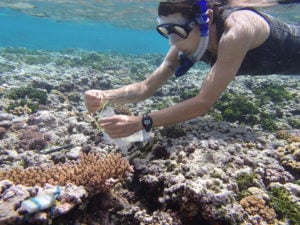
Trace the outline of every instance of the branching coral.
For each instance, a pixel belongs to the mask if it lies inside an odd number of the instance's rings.
[[[274,223],[276,216],[275,211],[271,208],[265,205],[265,201],[260,197],[255,195],[251,195],[244,198],[240,201],[240,203],[247,213],[249,213],[251,216],[258,215],[266,222],[269,224],[274,224]]]
[[[47,183],[55,185],[59,185],[63,186],[69,183],[72,183],[78,186],[84,186],[88,192],[92,195],[102,192],[106,192],[110,190],[113,185],[120,179],[125,178],[128,173],[132,172],[132,168],[127,160],[119,154],[108,154],[104,159],[98,154],[88,153],[90,154],[82,154],[81,159],[79,163],[62,164],[58,164],[52,167],[29,167],[26,169],[16,168],[5,171],[0,171],[0,180],[8,179],[12,181],[16,184],[22,184],[26,186],[36,186],[34,185],[42,186]]]

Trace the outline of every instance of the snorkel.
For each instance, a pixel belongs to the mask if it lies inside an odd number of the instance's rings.
[[[200,60],[207,48],[209,38],[208,25],[209,19],[207,15],[207,5],[206,0],[197,0],[193,1],[196,6],[197,4],[199,8],[199,12],[196,15],[195,19],[198,24],[199,29],[200,33],[200,38],[198,46],[192,56],[188,56],[187,54],[183,53],[179,53],[179,59],[180,65],[176,68],[175,75],[177,77],[179,77],[185,74],[196,62]]]

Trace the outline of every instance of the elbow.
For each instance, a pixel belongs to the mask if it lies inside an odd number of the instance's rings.
[[[153,91],[151,89],[151,85],[150,87],[146,81],[144,81],[139,83],[139,87],[137,89],[138,94],[136,95],[138,96],[136,100],[136,102],[142,101],[148,98],[152,95]]]

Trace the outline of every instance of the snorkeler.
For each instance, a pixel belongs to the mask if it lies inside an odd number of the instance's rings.
[[[158,8],[159,24],[156,29],[163,37],[168,39],[171,47],[160,66],[144,81],[125,86],[117,89],[105,90],[87,90],[84,97],[86,106],[89,112],[93,113],[100,109],[105,102],[116,103],[120,104],[138,102],[150,97],[159,88],[174,74],[180,76],[184,75],[197,61],[201,60],[211,64],[211,68],[206,77],[197,95],[170,107],[144,115],[133,116],[117,115],[100,120],[100,126],[104,128],[111,138],[115,138],[128,136],[139,130],[144,129],[149,132],[152,127],[166,126],[186,121],[205,114],[216,101],[236,75],[244,75],[291,74],[300,75],[300,27],[286,24],[252,8],[231,8],[217,1],[193,0],[177,0],[172,1],[161,1]]]

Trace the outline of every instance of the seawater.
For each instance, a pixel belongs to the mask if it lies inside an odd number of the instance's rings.
[[[51,18],[39,17],[29,15],[9,9],[0,9],[0,47],[22,47],[35,50],[44,49],[42,50],[58,51],[66,49],[81,49],[104,52],[114,52],[134,54],[155,53],[166,53],[168,48],[168,40],[160,38],[155,29],[155,25],[152,30],[140,29],[135,29],[117,26],[107,22],[83,21],[79,22],[73,21],[57,21]]]
[[[60,0],[46,1],[30,1],[25,3],[15,0],[1,0],[0,5],[0,48],[5,47],[23,47],[28,49],[58,51],[68,49],[82,49],[90,51],[126,53],[131,54],[160,53],[166,53],[169,47],[167,40],[158,35],[155,29],[156,23],[158,0],[152,0],[144,1],[138,0],[130,1],[122,0],[98,1],[90,0],[69,2]],[[286,5],[280,5],[261,9],[269,14],[286,22],[299,24],[300,18],[299,12],[300,8],[300,4],[290,4]]]

